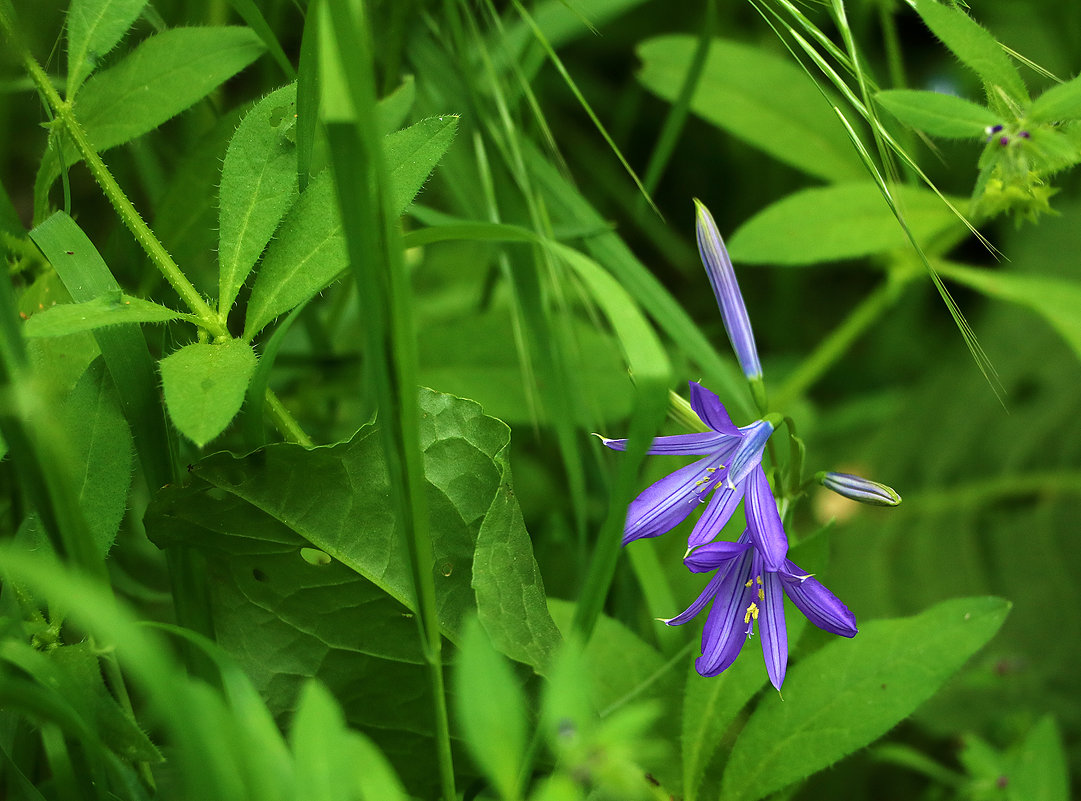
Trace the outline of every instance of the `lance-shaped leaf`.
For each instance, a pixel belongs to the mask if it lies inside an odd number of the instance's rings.
[[[300,200],[283,221],[277,237],[268,249],[254,283],[246,317],[244,338],[249,340],[271,321],[332,283],[348,265],[343,232],[331,172],[326,170],[310,183]],[[457,117],[449,115],[427,119],[384,138],[385,158],[390,171],[395,211],[400,214],[411,202],[452,142],[457,128]]]
[[[117,291],[85,302],[56,305],[34,314],[24,324],[24,334],[29,337],[51,337],[67,335],[125,323],[162,323],[190,316],[149,301],[121,293]]]
[[[932,136],[947,138],[963,138],[980,137],[986,135],[987,129],[1003,122],[994,112],[987,108],[957,96],[938,92],[914,90],[886,90],[876,93],[876,100],[899,120]]]
[[[227,313],[258,258],[266,246],[286,211],[296,201],[296,148],[294,139],[296,116],[296,84],[290,84],[263,98],[244,118],[231,139],[222,169],[219,197],[219,311]]]
[[[256,356],[250,345],[240,340],[231,339],[221,344],[194,343],[184,347],[162,360],[160,364],[165,400],[170,419],[183,434],[201,447],[221,433],[241,408],[247,387],[256,366]]]
[[[1029,108],[1025,116],[1031,122],[1050,122],[1072,120],[1081,118],[1081,75],[1066,82],[1053,86],[1035,99]]]
[[[67,13],[68,57],[68,71],[66,89],[66,98],[71,101],[84,80],[96,67],[100,60],[112,50],[135,21],[148,0],[72,0]]]

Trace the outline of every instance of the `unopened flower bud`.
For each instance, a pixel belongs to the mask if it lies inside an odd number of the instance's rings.
[[[861,503],[882,506],[898,506],[901,502],[901,497],[895,490],[888,486],[862,477],[850,474],[833,472],[820,472],[814,477],[823,486],[842,496]]]

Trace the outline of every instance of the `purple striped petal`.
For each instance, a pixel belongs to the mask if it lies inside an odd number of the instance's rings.
[[[732,264],[720,234],[708,209],[695,198],[697,239],[700,254],[719,305],[724,325],[740,365],[746,377],[753,379],[761,378],[762,372],[755,344],[754,336]]]
[[[739,556],[751,547],[749,541],[725,542],[712,543],[699,547],[684,558],[684,564],[693,572],[699,573],[708,572],[719,568],[727,562]]]
[[[698,519],[688,539],[688,550],[700,547],[714,539],[729,521],[742,500],[744,495],[744,486],[730,487],[722,483],[721,487],[715,491],[702,515]],[[718,476],[722,471],[718,470]]]
[[[692,409],[705,424],[714,431],[728,434],[733,436],[742,437],[742,432],[732,422],[724,406],[716,394],[696,382],[690,382],[690,404]]]
[[[701,676],[714,676],[726,669],[734,662],[747,638],[744,619],[754,594],[753,586],[748,588],[751,571],[751,552],[747,551],[738,561],[733,563],[732,578],[719,587],[705,625],[702,637],[702,655],[696,659],[695,668]]]
[[[826,472],[816,476],[822,485],[836,493],[855,501],[867,504],[881,506],[898,506],[901,502],[901,497],[895,490],[888,486],[853,474]]]
[[[683,521],[698,505],[715,484],[714,476],[719,475],[721,471],[710,472],[709,468],[720,464],[721,456],[709,456],[672,473],[644,490],[629,506],[623,540],[624,545],[639,538],[654,537],[665,533]]]
[[[858,633],[855,617],[849,609],[819,581],[802,570],[792,562],[786,559],[782,570],[778,574],[782,580],[785,592],[799,610],[817,627],[831,633],[851,638]]]
[[[739,485],[757,467],[761,464],[764,449],[774,430],[773,424],[766,420],[760,420],[741,429],[744,435],[737,450],[732,456],[726,481],[730,486]]]
[[[681,625],[689,621],[699,614],[706,605],[719,593],[723,594],[727,591],[723,588],[727,581],[735,581],[731,574],[738,569],[740,563],[736,560],[730,560],[721,567],[698,597],[686,610],[675,617],[662,621],[671,626]],[[742,536],[737,544],[749,545],[749,540]]]
[[[777,573],[770,572],[758,573],[762,560],[757,556],[755,578],[758,592],[759,615],[758,620],[762,648],[768,675],[774,687],[780,691],[785,675],[788,655],[788,643],[784,612],[784,591],[781,579]],[[762,584],[757,584],[760,579]]]
[[[761,553],[766,571],[776,571],[784,564],[788,548],[788,542],[770,486],[763,470],[760,465],[751,473],[748,479],[745,497],[745,508],[749,532],[754,546]]]
[[[656,437],[646,454],[657,455],[707,455],[716,454],[723,450],[727,453],[734,452],[740,440],[726,433],[706,432]],[[606,447],[618,451],[626,451],[628,439],[612,439],[596,434]]]

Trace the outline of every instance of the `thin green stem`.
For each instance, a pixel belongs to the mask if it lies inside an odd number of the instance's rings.
[[[789,377],[776,396],[776,407],[783,409],[813,385],[879,317],[882,313],[896,302],[905,279],[891,276],[853,308],[845,320],[826,337]]]
[[[310,448],[316,446],[313,441],[300,426],[298,422],[283,404],[276,394],[269,388],[265,392],[266,412],[275,428],[280,432],[287,441]]]

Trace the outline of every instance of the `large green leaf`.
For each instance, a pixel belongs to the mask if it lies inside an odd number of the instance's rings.
[[[24,324],[24,334],[29,337],[57,337],[125,323],[161,323],[189,316],[152,302],[124,294],[118,291],[111,295],[104,295],[82,303],[59,304],[33,314]]]
[[[987,108],[957,96],[938,92],[914,90],[884,90],[874,96],[880,104],[901,121],[933,136],[948,138],[967,138],[985,136],[987,128],[1003,122],[994,112]]]
[[[187,488],[169,487],[158,494],[147,516],[148,533],[158,545],[187,544],[206,552],[214,580],[215,627],[221,643],[239,659],[278,714],[292,708],[301,678],[315,675],[343,699],[350,722],[368,729],[394,762],[415,774],[425,765],[433,771],[428,675],[418,641],[411,575],[391,510],[387,475],[378,429],[366,425],[349,442],[311,450],[279,443],[239,459],[223,453],[205,459],[193,468],[194,483]],[[427,478],[439,620],[445,636],[457,640],[464,616],[476,610],[499,650],[542,669],[560,638],[549,616],[528,537],[509,486],[508,453],[509,429],[469,401],[422,389],[420,431]]]
[[[194,343],[186,346],[166,357],[160,364],[165,401],[170,418],[182,433],[201,447],[221,433],[241,408],[247,387],[256,366],[256,357],[250,345],[240,340],[232,339],[220,344]]]
[[[1034,100],[1025,115],[1030,122],[1055,122],[1069,120],[1075,120],[1081,118],[1081,75],[1066,82],[1054,85]]]
[[[275,318],[313,295],[334,281],[348,265],[344,236],[331,171],[325,171],[311,182],[299,201],[282,223],[277,237],[267,250],[253,286],[245,323],[245,338],[250,339]],[[457,128],[457,117],[451,115],[427,119],[384,138],[384,151],[392,182],[394,208],[399,214],[408,206],[451,144]]]
[[[148,0],[72,0],[67,13],[68,67],[66,90],[67,99],[71,101],[84,80],[120,40],[137,18]]]
[[[219,311],[228,312],[247,277],[287,210],[295,201],[297,180],[295,134],[296,84],[290,84],[263,98],[244,118],[231,139],[222,168],[219,198]]]
[[[826,181],[852,180],[864,175],[864,169],[838,118],[808,76],[789,59],[746,44],[717,39],[713,41],[690,107],[695,114],[785,163]],[[666,100],[676,101],[693,60],[697,41],[694,36],[665,36],[648,40],[638,46],[638,54],[643,63],[638,77],[646,87]]]
[[[914,711],[998,631],[1008,613],[1009,603],[995,597],[976,597],[943,602],[914,617],[875,621],[865,625],[853,640],[834,640],[793,667],[785,681],[784,696],[767,695],[756,709],[734,745],[721,786],[721,798],[733,801],[756,801],[826,767],[847,754],[872,742]]]
[[[870,181],[801,190],[773,203],[739,227],[728,241],[729,251],[734,261],[750,264],[803,265],[854,258],[910,247],[907,239],[876,185]],[[894,193],[909,225],[918,241],[926,244],[929,239],[960,225],[954,213],[931,191],[915,187],[899,187]]]

